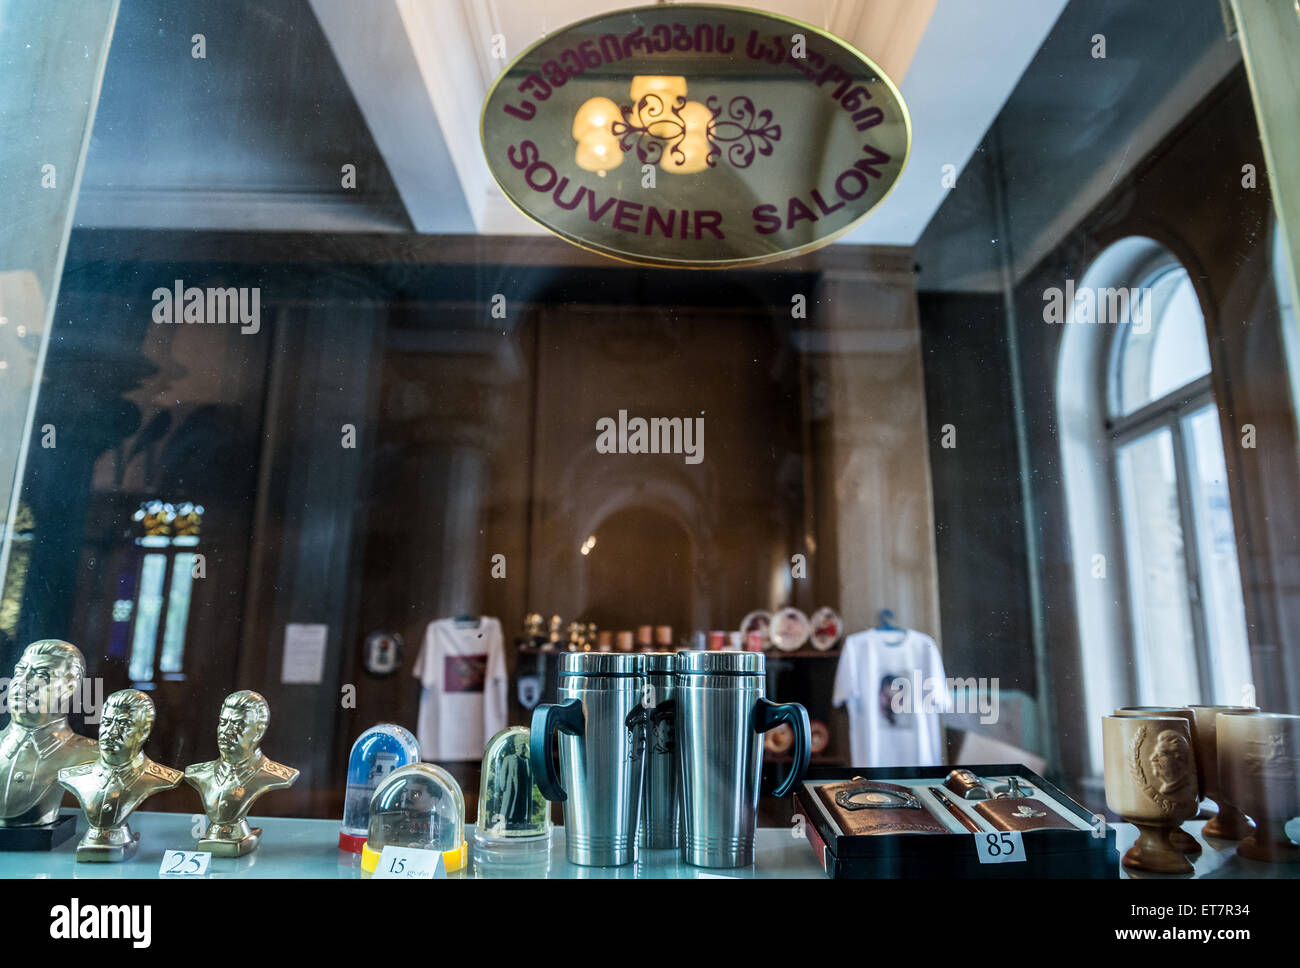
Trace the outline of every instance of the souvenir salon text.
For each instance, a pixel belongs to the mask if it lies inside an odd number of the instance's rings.
[[[567,175],[561,175],[554,166],[541,159],[540,150],[532,140],[525,140],[507,150],[509,162],[516,169],[524,172],[524,180],[528,187],[539,194],[549,195],[556,208],[585,215],[591,223],[601,223],[607,219],[610,227],[618,231],[682,240],[727,239],[721,211],[665,208],[600,193],[586,186],[574,184]],[[756,205],[752,210],[753,232],[763,235],[796,228],[800,222],[814,223],[833,214],[864,195],[870,189],[872,179],[881,180],[886,172],[880,167],[892,160],[890,155],[868,144],[863,146],[863,156],[825,185],[813,187],[778,203]]]

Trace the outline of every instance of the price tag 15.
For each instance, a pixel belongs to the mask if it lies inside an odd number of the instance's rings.
[[[983,864],[992,864],[1027,861],[1021,831],[1002,831],[994,833],[977,833],[973,835],[979,860]]]
[[[436,851],[385,845],[371,877],[378,879],[424,879],[445,878],[446,874],[441,853]]]
[[[165,850],[159,870],[159,877],[200,877],[207,873],[211,856],[210,852],[178,850]]]

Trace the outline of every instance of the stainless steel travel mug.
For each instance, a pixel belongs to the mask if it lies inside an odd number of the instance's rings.
[[[562,802],[567,859],[580,866],[619,866],[635,862],[649,711],[642,701],[646,683],[644,654],[592,653],[565,653],[559,656],[558,703],[538,706],[533,714],[530,737],[530,757],[537,787],[548,800]],[[556,772],[553,752],[558,748],[560,766]]]
[[[682,782],[684,828],[682,838],[683,860],[695,866],[713,868],[748,866],[753,863],[755,830],[763,748],[761,734],[786,721],[794,730],[793,766],[774,794],[783,797],[805,774],[810,760],[810,729],[806,710],[800,704],[775,704],[765,698],[765,656],[761,653],[725,651],[697,651],[676,653],[673,696]]]
[[[639,844],[642,849],[678,848],[681,803],[680,790],[681,779],[675,735],[675,712],[673,674],[676,654],[669,652],[646,653],[647,688],[643,700],[649,714],[646,760],[646,772],[642,798]]]

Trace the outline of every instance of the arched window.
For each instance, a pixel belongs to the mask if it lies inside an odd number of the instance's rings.
[[[1138,699],[1142,704],[1181,705],[1196,700],[1208,703],[1239,703],[1252,682],[1242,592],[1219,414],[1210,384],[1210,357],[1202,312],[1187,271],[1175,263],[1163,267],[1142,281],[1126,322],[1116,328],[1110,375],[1110,427],[1134,641],[1133,657]]]
[[[1221,424],[1211,382],[1212,364],[1201,307],[1188,273],[1169,251],[1151,239],[1134,237],[1115,243],[1098,257],[1075,289],[1059,362],[1057,403],[1088,722],[1094,771],[1101,770],[1100,720],[1117,705],[1133,704],[1241,703],[1253,688],[1244,607]]]

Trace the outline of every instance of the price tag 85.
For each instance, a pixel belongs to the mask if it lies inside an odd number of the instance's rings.
[[[973,835],[979,860],[983,864],[993,864],[1026,861],[1026,856],[1021,831],[1002,831],[994,833],[977,833]]]

